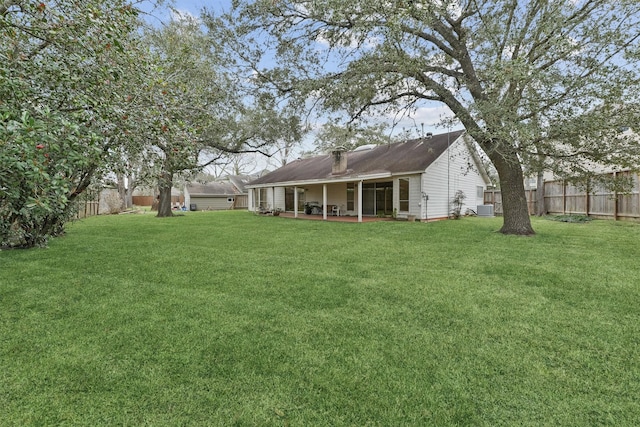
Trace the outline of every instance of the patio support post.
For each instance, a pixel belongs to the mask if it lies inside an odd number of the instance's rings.
[[[327,220],[327,184],[323,184],[323,220]]]
[[[276,208],[275,203],[275,187],[271,187],[271,204],[270,208],[273,212]]]
[[[294,187],[294,218],[297,218],[298,216],[298,188],[296,187]]]
[[[363,183],[364,182],[360,181],[357,183],[358,191],[358,222],[362,223],[362,201],[363,187]]]

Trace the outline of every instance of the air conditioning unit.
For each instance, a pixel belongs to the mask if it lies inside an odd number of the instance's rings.
[[[480,217],[493,217],[494,215],[494,206],[492,205],[477,205],[477,215]]]

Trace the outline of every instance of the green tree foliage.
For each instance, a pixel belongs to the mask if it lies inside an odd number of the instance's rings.
[[[636,139],[619,135],[619,127],[637,124],[640,1],[632,0],[527,1],[523,0],[356,0],[347,2],[335,0],[237,0],[219,28],[234,32],[232,47],[265,83],[330,112],[346,112],[351,119],[412,109],[433,102],[445,104],[478,143],[496,168],[500,181],[504,211],[503,234],[532,234],[523,184],[523,165],[534,171],[549,166],[563,171],[579,172],[594,164],[639,165],[640,153]]]
[[[137,26],[137,11],[126,1],[117,0],[108,2],[92,0],[82,2],[63,0],[49,3],[20,0],[3,0],[0,4],[0,247],[29,247],[46,244],[48,236],[61,233],[65,222],[72,214],[73,202],[88,186],[117,147],[118,142],[113,136],[118,126],[117,116],[121,99],[117,89],[126,72],[130,70],[136,56],[131,47],[132,36]]]
[[[386,125],[382,124],[364,127],[348,126],[341,126],[334,123],[327,123],[318,131],[316,143],[316,152],[321,153],[326,153],[337,147],[344,147],[348,152],[362,145],[373,144],[379,145],[394,142],[394,139],[386,132]]]
[[[226,163],[228,156],[243,153],[260,153],[268,155],[276,143],[282,140],[295,141],[300,139],[301,128],[297,116],[282,110],[272,97],[258,92],[250,81],[243,80],[227,71],[217,49],[212,48],[213,41],[202,28],[199,20],[186,16],[180,16],[159,28],[147,28],[144,37],[152,57],[147,74],[147,81],[138,90],[139,116],[144,117],[141,129],[139,118],[136,134],[146,139],[145,150],[141,152],[156,175],[160,195],[158,216],[171,216],[171,191],[176,175],[182,173],[194,174],[215,163]]]

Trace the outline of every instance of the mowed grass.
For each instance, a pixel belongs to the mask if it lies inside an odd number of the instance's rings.
[[[521,425],[636,425],[640,419],[640,225],[599,221],[575,224],[533,219],[538,235],[528,238],[499,235],[501,220],[476,218],[432,223],[381,222],[360,224],[308,221],[256,216],[243,212],[189,212],[179,218],[157,219],[152,214],[97,217],[71,224],[67,236],[52,241],[48,249],[0,252],[0,425],[306,426]]]

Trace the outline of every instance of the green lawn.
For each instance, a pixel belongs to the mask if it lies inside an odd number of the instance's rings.
[[[159,219],[150,214],[95,217],[70,225],[67,236],[52,241],[48,249],[0,252],[0,425],[87,425],[392,426],[637,425],[640,415],[640,225],[599,221],[576,224],[533,219],[538,235],[528,238],[499,235],[500,219],[469,218],[432,223],[382,222],[361,224],[295,220],[277,217],[259,217],[243,212],[188,212],[182,217]]]

